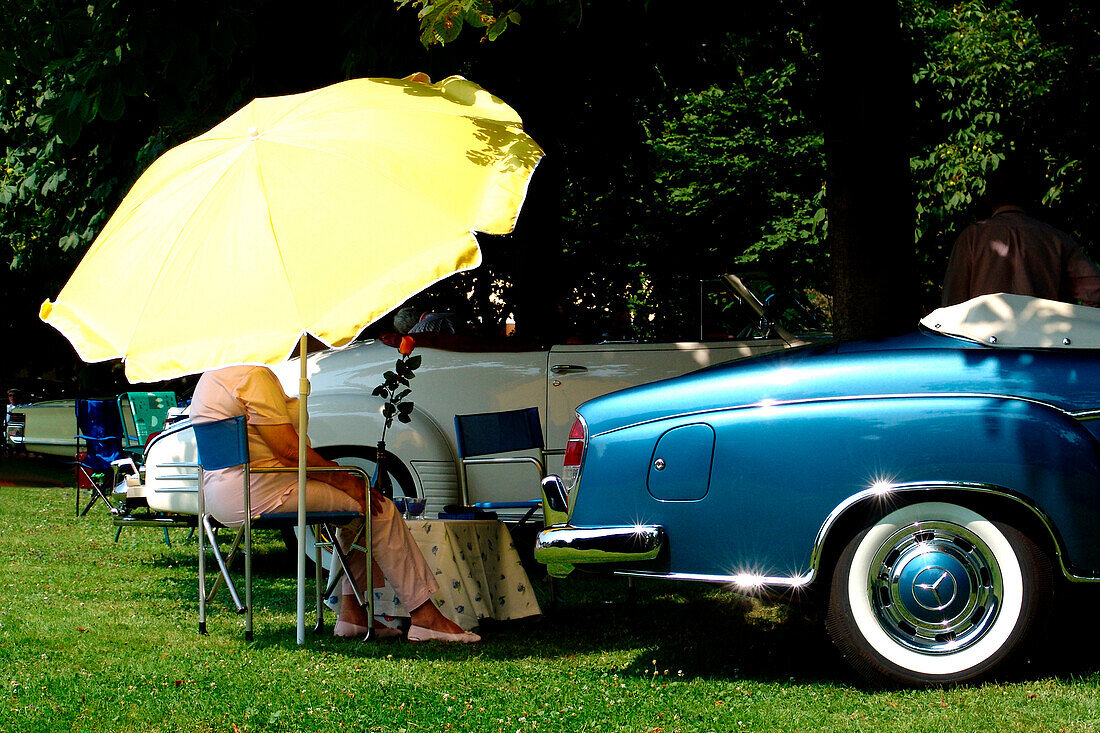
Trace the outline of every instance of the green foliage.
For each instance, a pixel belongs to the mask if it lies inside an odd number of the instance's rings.
[[[806,107],[802,91],[813,83],[808,52],[800,43],[768,50],[771,59],[754,69],[746,48],[736,59],[742,72],[736,83],[676,96],[660,133],[651,141],[656,157],[655,174],[660,210],[655,213],[663,228],[697,240],[695,256],[709,261],[712,275],[723,269],[770,271],[787,286],[794,284],[822,288],[826,271],[823,140],[818,123]]]
[[[616,84],[596,88],[593,94],[622,96],[618,104],[590,102],[588,112],[617,132],[610,155],[597,161],[578,161],[573,170],[585,172],[566,181],[563,218],[566,255],[576,275],[572,298],[604,320],[624,301],[632,312],[636,337],[680,340],[697,328],[699,280],[712,280],[726,271],[767,270],[778,289],[825,287],[828,275],[823,202],[824,165],[821,134],[812,92],[817,83],[816,56],[807,41],[806,3],[795,0],[774,4],[760,18],[741,18],[737,30],[716,30],[706,37],[672,44],[666,28],[652,28],[650,57],[656,59],[656,78],[616,77]],[[618,113],[613,123],[598,114],[609,106]],[[592,262],[592,251],[600,251],[599,262]],[[599,130],[589,136],[602,143]],[[604,151],[598,142],[587,149]]]
[[[14,4],[0,19],[0,38],[4,38],[4,83],[0,88],[0,130],[4,135],[3,177],[0,192],[5,227],[0,227],[0,239],[6,246],[5,260],[18,269],[32,257],[55,257],[54,253],[82,248],[98,233],[128,185],[171,141],[208,123],[241,98],[231,88],[213,91],[214,70],[233,69],[237,43],[251,36],[249,28],[227,12],[222,22],[203,25],[189,19],[213,4],[210,0],[178,10],[118,0],[94,5],[66,5],[42,0]],[[210,96],[221,101],[211,110]]]
[[[1040,139],[1041,122],[1049,116],[1053,91],[1066,71],[1067,47],[1044,40],[1037,23],[1015,7],[1015,3],[974,0],[953,5],[925,0],[909,5],[907,23],[911,26],[917,58],[913,77],[916,92],[917,130],[911,166],[916,194],[916,238],[930,288],[936,288],[953,239],[969,220],[984,214],[981,203],[986,177],[1014,147],[1050,144]],[[1047,202],[1057,200],[1059,185],[1055,180],[1046,195]]]
[[[519,26],[522,18],[520,8],[533,6],[537,3],[552,6],[563,5],[568,6],[563,11],[571,17],[581,11],[582,0],[509,0],[505,2],[498,0],[395,0],[398,9],[410,7],[416,10],[420,25],[420,41],[426,47],[451,43],[458,39],[466,26],[483,34],[481,40],[496,41],[511,26]]]
[[[42,298],[54,294],[139,173],[163,150],[207,129],[252,97],[311,89],[350,75],[402,76],[412,70],[466,74],[513,104],[547,154],[536,173],[516,234],[500,238],[481,237],[486,265],[441,283],[436,297],[454,307],[475,292],[474,316],[496,326],[511,312],[526,332],[533,300],[561,308],[525,334],[546,342],[562,335],[539,330],[564,319],[584,324],[628,306],[639,337],[677,337],[694,316],[698,281],[726,271],[769,270],[777,288],[831,292],[823,194],[822,97],[815,8],[808,0],[713,5],[700,23],[670,22],[685,17],[675,0],[401,0],[376,7],[346,0],[312,6],[307,17],[279,0],[199,0],[183,5],[113,0],[91,6],[27,0],[0,13],[0,141],[4,157],[0,185],[0,260],[15,267],[0,283],[32,321]],[[1100,181],[1093,172],[1098,143],[1089,135],[1100,63],[1100,10],[1081,0],[1041,7],[1018,0],[905,0],[901,13],[914,63],[913,136],[897,141],[911,151],[918,262],[928,307],[935,304],[950,244],[965,224],[981,215],[985,174],[1015,146],[1036,150],[1046,165],[1045,218],[1077,235],[1089,249],[1100,240]],[[28,328],[16,340],[37,341]]]

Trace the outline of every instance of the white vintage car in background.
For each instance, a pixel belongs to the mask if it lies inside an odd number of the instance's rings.
[[[549,473],[559,472],[576,407],[586,400],[620,389],[679,375],[704,367],[806,343],[771,323],[760,326],[765,308],[734,275],[724,277],[730,307],[752,308],[755,334],[721,340],[662,343],[624,342],[566,345],[530,350],[445,349],[432,347],[430,338],[421,339],[415,351],[423,360],[412,383],[413,410],[409,424],[394,422],[386,435],[386,465],[396,495],[426,497],[429,517],[447,505],[530,500],[540,498],[539,480],[528,465],[500,464],[469,466],[467,486],[463,486],[454,425],[454,415],[538,407]],[[328,458],[375,471],[376,446],[383,429],[382,400],[372,394],[386,370],[393,370],[398,351],[380,340],[369,340],[307,357],[311,387],[308,434],[313,447]],[[129,490],[128,504],[146,504],[155,511],[197,513],[195,453],[189,422],[173,425],[151,441],[147,449],[144,483]],[[298,392],[299,365],[295,359],[275,369],[288,395]]]
[[[11,448],[22,451],[73,458],[77,451],[75,399],[59,399],[16,405],[8,416],[5,439]]]

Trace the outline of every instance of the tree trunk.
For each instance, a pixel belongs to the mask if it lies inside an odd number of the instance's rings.
[[[897,3],[889,0],[818,0],[821,21],[820,42],[822,53],[828,235],[833,264],[834,330],[842,338],[878,337],[913,329],[919,316],[915,265],[914,212],[910,187],[908,148],[912,81],[907,49],[902,35]]]

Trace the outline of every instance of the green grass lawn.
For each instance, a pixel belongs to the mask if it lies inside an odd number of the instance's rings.
[[[653,583],[639,584],[631,600],[623,580],[585,577],[564,583],[565,602],[541,620],[490,625],[480,646],[446,647],[392,641],[367,643],[312,636],[302,649],[294,645],[294,594],[290,557],[273,535],[258,547],[256,641],[244,642],[242,621],[223,600],[214,604],[208,637],[196,633],[195,546],[176,530],[169,550],[156,530],[129,530],[117,544],[102,505],[80,520],[74,517],[72,489],[0,487],[0,731],[576,731],[580,730],[687,731],[1083,731],[1100,730],[1099,680],[1094,621],[1059,630],[1074,640],[1054,660],[1026,667],[1013,678],[979,686],[919,691],[877,691],[864,688],[832,650],[819,623],[795,607],[762,604],[705,587]]]

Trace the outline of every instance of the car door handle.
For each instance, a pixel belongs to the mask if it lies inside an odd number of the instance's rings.
[[[564,364],[560,365],[553,365],[550,370],[553,374],[559,374],[580,373],[587,372],[587,368],[579,365],[569,365]]]

